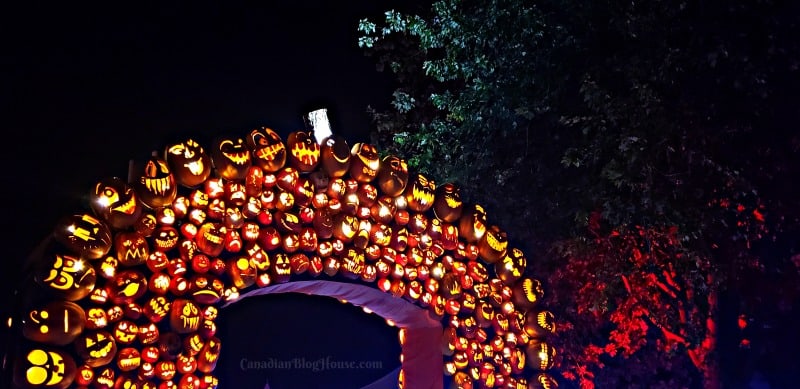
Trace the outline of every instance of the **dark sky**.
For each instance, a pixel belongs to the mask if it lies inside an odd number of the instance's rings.
[[[91,186],[101,179],[114,176],[126,178],[129,160],[141,159],[179,138],[190,136],[203,140],[226,134],[243,134],[253,126],[270,126],[284,136],[303,127],[302,115],[312,109],[327,106],[334,130],[352,142],[367,141],[370,127],[366,106],[387,107],[393,85],[390,75],[376,72],[374,61],[357,48],[357,23],[360,18],[376,16],[389,9],[412,10],[428,1],[339,1],[246,2],[235,5],[222,2],[168,2],[159,7],[134,3],[23,2],[0,9],[3,124],[5,137],[3,159],[7,177],[2,196],[4,255],[4,298],[20,278],[18,267],[63,216],[87,210],[85,200]],[[384,334],[395,335],[396,331],[368,317],[361,322],[367,328],[383,327]],[[10,300],[4,299],[3,312],[10,308]]]

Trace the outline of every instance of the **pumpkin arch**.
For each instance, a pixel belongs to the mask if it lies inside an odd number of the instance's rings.
[[[15,360],[14,383],[22,388],[115,387],[164,388],[214,388],[219,384],[214,372],[224,340],[217,338],[215,320],[221,308],[249,294],[297,290],[323,285],[362,291],[366,288],[423,309],[426,324],[415,328],[410,321],[396,320],[412,342],[424,343],[423,354],[435,350],[440,362],[413,365],[404,360],[398,386],[413,388],[443,388],[442,375],[450,376],[454,387],[551,388],[557,384],[547,371],[554,365],[555,349],[548,343],[555,330],[552,315],[539,304],[544,292],[540,282],[524,275],[527,260],[521,250],[511,246],[503,229],[491,223],[480,204],[464,204],[454,183],[438,185],[422,172],[410,172],[404,160],[391,154],[380,158],[374,145],[348,142],[333,134],[316,143],[313,131],[294,131],[284,140],[273,130],[262,126],[237,137],[215,139],[211,151],[192,138],[166,146],[162,153],[154,153],[127,181],[114,177],[101,179],[90,192],[90,207],[60,220],[53,231],[54,248],[40,259],[36,282],[46,295],[42,306],[27,307],[17,321],[26,340]]]

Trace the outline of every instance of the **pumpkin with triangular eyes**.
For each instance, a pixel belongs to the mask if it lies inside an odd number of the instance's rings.
[[[433,209],[436,217],[445,222],[451,223],[459,219],[462,213],[463,205],[460,194],[460,188],[453,183],[446,183],[436,188]]]
[[[108,223],[112,228],[119,229],[124,229],[134,224],[139,218],[142,212],[142,208],[137,195],[133,187],[118,177],[114,177],[102,180],[96,184],[90,194],[90,206],[96,215]]]
[[[286,147],[281,138],[274,130],[266,127],[262,127],[251,130],[246,139],[246,143],[251,152],[253,161],[258,166],[268,173],[273,173],[284,167],[287,157]]]
[[[429,179],[424,175],[420,173],[416,173],[409,181],[404,191],[404,195],[406,200],[407,206],[410,210],[421,213],[425,212],[433,206],[435,197],[435,190],[436,186],[434,181]]]
[[[109,331],[102,330],[97,331],[87,331],[81,334],[74,343],[77,355],[83,360],[83,363],[91,367],[96,367],[103,366],[111,362],[115,356],[117,351],[117,346],[116,341]]]
[[[77,367],[73,358],[66,352],[56,349],[52,349],[35,346],[27,350],[16,360],[13,379],[15,385],[22,388],[40,388],[63,389],[68,387],[73,383],[77,371]]]
[[[178,184],[190,188],[196,187],[204,182],[210,177],[212,170],[212,163],[210,157],[199,143],[192,139],[187,139],[184,141],[167,146],[165,155],[169,167],[173,173]]]
[[[153,155],[144,163],[132,184],[142,203],[153,209],[157,209],[171,204],[177,196],[177,184],[174,175],[165,160],[157,156]]]
[[[227,180],[241,180],[245,178],[248,170],[252,164],[252,159],[250,151],[245,143],[244,139],[235,137],[219,137],[215,142],[210,154],[217,175]]]

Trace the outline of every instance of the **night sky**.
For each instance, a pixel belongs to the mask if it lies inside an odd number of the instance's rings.
[[[144,159],[153,151],[162,151],[169,142],[191,136],[206,144],[214,137],[227,134],[242,135],[255,126],[269,126],[284,136],[304,128],[302,115],[316,108],[327,107],[333,130],[352,142],[367,141],[370,128],[367,106],[388,107],[392,86],[391,75],[376,72],[374,60],[365,56],[357,46],[357,23],[360,18],[377,16],[387,9],[413,10],[425,1],[347,1],[341,2],[265,2],[242,5],[171,3],[158,7],[117,3],[82,5],[75,3],[22,3],[0,10],[2,34],[2,86],[5,185],[2,192],[4,259],[3,315],[14,308],[7,297],[24,276],[23,263],[63,216],[88,210],[86,201],[90,188],[102,178],[127,176],[129,161]],[[371,334],[382,339],[372,347],[363,342],[355,346],[367,359],[384,358],[387,371],[398,365],[397,329],[388,327],[381,319],[329,298],[292,297],[247,301],[233,307],[219,326],[234,322],[246,324],[247,331],[255,331],[263,323],[263,334],[243,342],[226,339],[228,358],[280,344],[286,332],[295,338],[309,329],[305,323],[334,326],[323,333],[339,342],[327,345],[333,354],[342,348],[345,339]],[[292,356],[301,357],[311,349],[299,348]],[[261,376],[247,383],[263,388]]]

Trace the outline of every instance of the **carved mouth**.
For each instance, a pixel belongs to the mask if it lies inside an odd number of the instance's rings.
[[[131,249],[127,249],[125,252],[125,256],[124,256],[126,260],[136,260],[144,258],[146,258],[148,255],[145,248],[143,247],[136,247]]]
[[[188,162],[183,165],[192,175],[198,176],[202,174],[203,174],[204,170],[205,170],[205,166],[202,160],[198,160],[194,161]]]
[[[205,232],[203,236],[208,241],[213,244],[220,244],[223,242],[223,238],[211,232]]]
[[[486,235],[486,241],[489,246],[489,247],[498,252],[502,252],[506,247],[507,246],[507,242],[498,240],[496,235],[491,233]]]
[[[412,189],[412,197],[422,205],[424,206],[428,205],[432,203],[434,199],[434,194],[426,188],[419,188],[415,184]]]
[[[450,194],[446,194],[444,197],[446,203],[448,207],[453,208],[457,208],[462,205],[462,204],[461,200],[455,197],[454,195]]]
[[[131,215],[135,212],[136,199],[134,195],[131,195],[128,201],[116,207],[112,208],[113,211]]]
[[[112,350],[114,346],[114,344],[110,339],[100,340],[102,347],[95,346],[89,353],[90,357],[95,358],[103,358],[107,356]],[[88,338],[86,342],[91,342]]]
[[[181,316],[181,320],[182,324],[183,327],[188,329],[195,330],[199,327],[199,320],[200,320],[199,316],[191,317]]]
[[[170,177],[156,178],[150,178],[142,177],[141,180],[142,183],[148,191],[157,195],[162,196],[166,195],[168,192],[172,190],[172,185]]]
[[[534,285],[534,281],[530,279],[525,279],[522,285],[522,289],[524,293],[524,297],[531,302],[536,302],[538,299],[538,286]]]
[[[243,165],[247,164],[250,160],[250,155],[249,151],[246,150],[242,151],[227,152],[223,151],[222,153],[226,158],[232,162],[237,165]]]
[[[313,165],[317,163],[319,155],[319,144],[314,143],[309,146],[308,147],[306,142],[296,143],[292,149],[292,154],[295,158],[301,162],[306,165]]]
[[[282,143],[278,143],[256,150],[255,151],[256,157],[262,160],[270,161],[274,161],[283,158],[283,153],[285,153],[285,147]]]
[[[158,247],[164,249],[169,249],[173,247],[177,244],[178,240],[177,236],[174,238],[156,239],[155,242]]]

